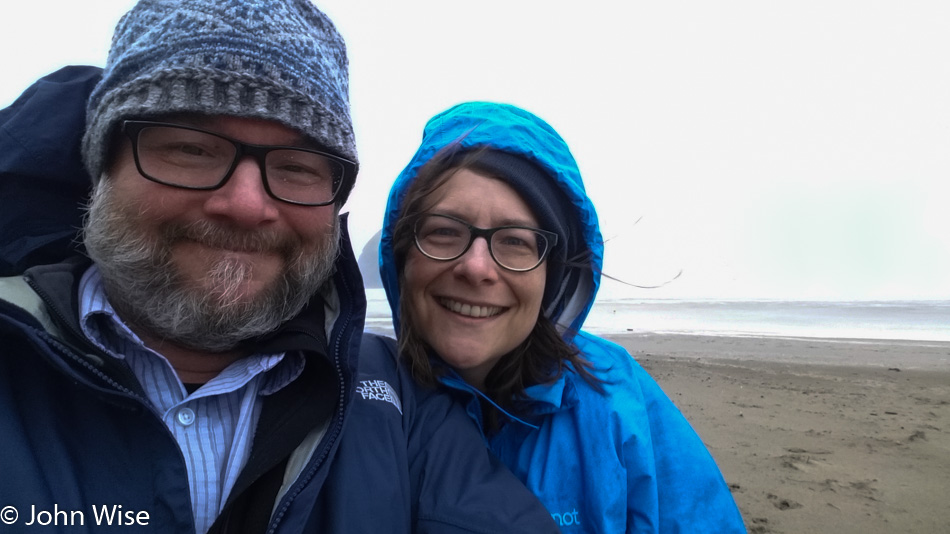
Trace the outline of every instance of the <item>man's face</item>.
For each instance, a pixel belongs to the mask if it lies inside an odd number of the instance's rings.
[[[242,340],[270,332],[300,310],[333,270],[339,228],[336,205],[314,207],[293,205],[271,198],[265,191],[257,162],[252,158],[242,159],[225,185],[213,191],[186,190],[155,183],[142,177],[135,165],[130,141],[124,138],[107,175],[103,178],[91,205],[85,229],[85,246],[101,271],[111,303],[127,321],[146,335],[166,339],[190,348],[211,351],[229,350]],[[206,129],[247,143],[307,147],[299,134],[277,122],[229,117],[176,118],[173,122]]]

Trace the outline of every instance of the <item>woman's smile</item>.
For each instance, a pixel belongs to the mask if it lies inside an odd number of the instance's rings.
[[[538,320],[545,284],[546,268],[544,264],[530,271],[516,272],[502,267],[494,260],[484,237],[477,237],[462,255],[452,260],[438,260],[425,256],[416,247],[409,250],[405,265],[403,298],[410,299],[413,317],[426,343],[473,386],[481,387],[487,374],[501,358],[516,349],[530,334]],[[537,220],[526,203],[515,190],[501,180],[463,169],[457,172],[443,184],[429,212],[448,215],[480,228],[491,228],[509,224],[513,221],[526,226],[537,226]]]
[[[467,317],[484,318],[496,316],[504,312],[506,308],[496,306],[469,304],[448,298],[443,297],[437,299],[444,308],[453,312]]]

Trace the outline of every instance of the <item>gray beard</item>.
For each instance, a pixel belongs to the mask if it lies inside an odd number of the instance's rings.
[[[234,349],[242,342],[274,331],[285,322],[297,315],[332,274],[338,252],[339,224],[334,224],[332,233],[317,246],[306,249],[299,239],[291,239],[264,232],[253,233],[226,227],[208,221],[186,224],[164,223],[156,236],[142,231],[136,209],[124,209],[121,201],[115,199],[108,178],[103,177],[93,195],[84,224],[84,243],[88,253],[100,271],[109,300],[124,321],[155,337],[189,349],[211,352],[222,352]],[[211,290],[190,287],[171,259],[172,245],[183,239],[239,250],[278,250],[285,263],[284,272],[253,298],[238,298],[245,281],[251,277],[254,266],[244,261],[223,259],[211,267],[207,276],[213,281]]]

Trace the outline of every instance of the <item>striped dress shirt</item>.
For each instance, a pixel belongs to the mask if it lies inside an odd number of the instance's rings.
[[[261,410],[260,397],[277,391],[297,378],[303,370],[304,362],[301,354],[273,354],[253,355],[234,362],[213,379],[190,394],[166,358],[147,347],[120,319],[107,299],[98,269],[94,265],[84,273],[79,286],[81,327],[87,338],[111,356],[125,361],[142,386],[152,406],[179,445],[187,466],[192,506],[198,534],[206,532],[219,514],[249,454],[255,427]]]

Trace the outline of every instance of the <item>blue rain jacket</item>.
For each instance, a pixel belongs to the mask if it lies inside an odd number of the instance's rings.
[[[393,249],[393,231],[405,192],[423,164],[447,144],[457,142],[464,148],[486,146],[518,154],[545,169],[573,203],[590,253],[591,266],[575,293],[561,297],[560,314],[551,318],[563,332],[581,332],[571,339],[594,368],[594,375],[604,380],[604,395],[598,392],[572,371],[552,383],[533,386],[527,391],[533,401],[530,415],[520,418],[511,416],[499,433],[487,439],[489,448],[540,498],[564,532],[603,533],[690,533],[745,532],[741,516],[716,464],[695,431],[647,372],[621,346],[581,331],[599,286],[604,248],[595,211],[585,191],[577,165],[563,139],[546,123],[526,111],[509,105],[477,102],[458,105],[432,118],[426,126],[421,147],[393,185],[388,202],[380,247],[380,270],[398,332],[399,288]],[[480,422],[479,392],[454,375],[443,379],[444,386],[463,393],[470,416]]]

